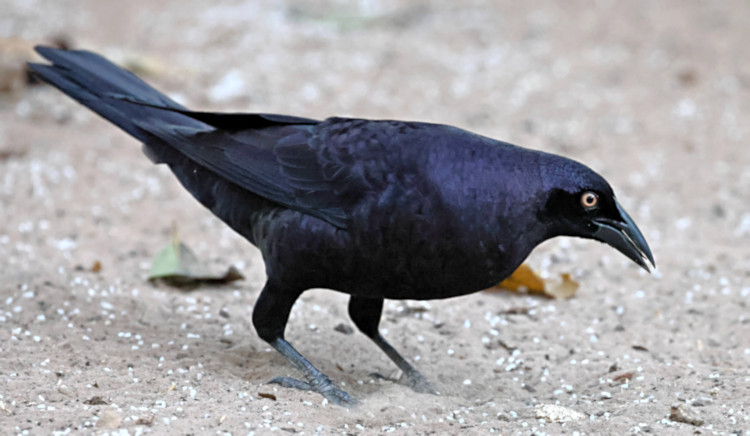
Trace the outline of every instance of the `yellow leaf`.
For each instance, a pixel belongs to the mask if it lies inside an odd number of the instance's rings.
[[[540,294],[550,298],[555,298],[566,299],[574,296],[579,286],[577,282],[571,278],[570,274],[561,274],[561,282],[549,282],[544,280],[537,274],[526,264],[522,264],[513,274],[495,287],[488,289],[492,291],[508,290],[514,292],[526,292],[536,294]]]
[[[545,290],[545,282],[526,264],[522,264],[511,275],[498,285],[496,287],[517,292],[523,290],[534,293],[543,293]]]

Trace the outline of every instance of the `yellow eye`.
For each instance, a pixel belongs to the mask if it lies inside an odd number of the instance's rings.
[[[588,191],[583,193],[581,197],[581,203],[584,208],[588,210],[594,209],[598,206],[599,198],[597,194],[593,192]]]

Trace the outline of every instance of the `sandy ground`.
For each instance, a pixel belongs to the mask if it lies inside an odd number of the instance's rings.
[[[91,49],[142,71],[150,82],[193,108],[274,112],[322,118],[331,115],[415,119],[454,124],[487,135],[582,160],[606,176],[649,240],[659,271],[650,277],[609,247],[585,241],[558,238],[539,247],[528,261],[548,277],[569,271],[582,285],[575,299],[556,301],[506,293],[482,293],[446,301],[387,302],[381,326],[386,337],[421,369],[443,393],[439,396],[415,394],[401,384],[370,378],[372,371],[398,378],[394,365],[364,336],[334,331],[340,323],[350,327],[345,296],[321,289],[306,293],[295,306],[286,335],[301,351],[363,403],[352,410],[322,404],[321,397],[265,384],[274,375],[295,375],[294,369],[257,337],[250,322],[251,309],[265,278],[259,253],[196,203],[164,168],[150,165],[135,141],[47,86],[4,94],[0,100],[0,430],[3,434],[96,433],[139,434],[289,433],[514,434],[750,434],[750,152],[750,50],[750,8],[745,1],[358,2],[202,1],[125,2],[0,0],[0,37],[39,43],[64,34],[75,47]],[[212,266],[238,265],[248,279],[228,286],[186,292],[152,286],[145,279],[152,257],[169,240],[172,223],[176,223],[184,240]],[[542,405],[560,405],[583,416],[567,422],[548,422]],[[670,408],[680,405],[704,423],[670,421]]]

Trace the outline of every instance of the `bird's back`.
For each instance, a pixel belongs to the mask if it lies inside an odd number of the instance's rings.
[[[189,111],[134,76],[95,54],[82,51],[59,51],[40,47],[40,53],[52,61],[52,65],[31,64],[35,73],[137,138],[153,161],[167,164],[190,193],[217,216],[263,251],[269,273],[284,267],[287,280],[298,280],[306,286],[326,286],[354,293],[383,292],[394,298],[437,298],[447,293],[467,293],[509,274],[538,241],[515,240],[519,230],[512,215],[524,215],[524,201],[539,183],[534,169],[536,153],[451,127],[426,123],[335,118],[322,121],[272,114],[227,114]],[[514,214],[504,213],[514,203]]]

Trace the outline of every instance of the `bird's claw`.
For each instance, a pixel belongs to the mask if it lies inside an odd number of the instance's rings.
[[[426,378],[418,371],[414,370],[413,372],[406,372],[402,375],[407,379],[401,383],[409,387],[417,393],[424,393],[436,395],[439,395],[439,393]],[[390,381],[395,383],[399,383],[399,380],[387,377],[377,372],[370,373],[370,377],[377,379]]]
[[[312,391],[313,387],[308,383],[304,381],[290,377],[275,377],[267,383],[272,384],[277,384],[283,387],[288,388],[292,388],[305,391]]]
[[[334,386],[332,381],[328,379],[322,380],[315,380],[311,383],[306,382],[292,377],[285,376],[283,377],[277,377],[269,381],[269,384],[278,384],[283,387],[316,392],[320,394],[333,404],[340,406],[356,406],[359,402],[346,392]]]
[[[406,384],[416,392],[420,393],[424,393],[436,395],[439,395],[439,393],[427,379],[420,372],[414,371],[415,372],[405,373],[406,379]]]

